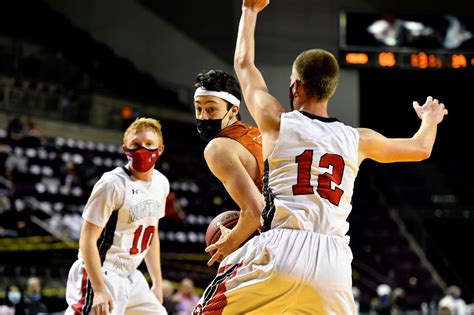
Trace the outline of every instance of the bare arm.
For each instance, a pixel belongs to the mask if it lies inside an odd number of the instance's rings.
[[[413,107],[421,120],[421,126],[412,138],[402,138],[398,139],[388,138],[370,129],[362,128],[359,129],[360,138],[359,141],[359,163],[368,158],[382,163],[397,162],[405,162],[420,161],[428,158],[431,154],[435,141],[437,130],[437,125],[442,122],[443,118],[448,113],[443,104],[429,97],[426,102],[422,107],[415,101]]]
[[[269,94],[266,84],[262,75],[255,65],[255,30],[258,13],[269,3],[269,0],[243,0],[242,12],[237,39],[234,60],[234,67],[241,86],[245,101],[250,113],[256,122],[264,138],[269,133],[279,131],[280,115],[284,110],[283,106],[273,96]]]
[[[264,202],[261,194],[257,187],[240,160],[234,148],[230,147],[228,144],[224,145],[220,144],[214,140],[205,150],[205,157],[209,167],[213,174],[221,181],[232,198],[236,202],[240,208],[240,217],[236,225],[227,236],[205,249],[207,252],[217,250],[208,263],[209,266],[220,257],[225,257],[234,251],[260,227],[260,211],[264,206]]]
[[[158,227],[152,238],[152,242],[148,251],[145,257],[145,262],[152,281],[152,286],[151,290],[158,298],[163,303],[162,278],[161,264],[160,247],[160,240],[158,236]]]
[[[102,273],[100,257],[97,246],[97,242],[102,232],[103,228],[95,225],[87,221],[84,221],[81,232],[80,241],[80,247],[86,271],[94,291],[94,298],[93,305],[96,312],[100,314],[109,314],[101,310],[105,310],[108,304],[108,309],[111,313],[113,306],[113,300],[105,284]],[[97,306],[100,310],[96,309]]]

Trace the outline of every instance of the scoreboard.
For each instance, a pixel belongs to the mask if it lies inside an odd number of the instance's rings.
[[[366,67],[377,68],[411,69],[432,70],[452,69],[454,70],[469,69],[474,70],[474,53],[441,52],[419,51],[409,51],[379,50],[375,51],[365,50],[339,50],[339,59],[341,66],[345,67],[362,68]]]
[[[419,15],[348,12],[340,12],[339,19],[339,59],[341,67],[359,67],[431,70],[442,70],[449,69],[458,70],[474,70],[474,18],[449,15],[431,16]]]

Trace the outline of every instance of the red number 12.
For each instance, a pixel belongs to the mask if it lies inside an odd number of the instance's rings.
[[[345,163],[343,159],[340,155],[332,154],[324,154],[319,161],[319,167],[329,168],[332,164],[332,174],[326,172],[318,176],[318,183],[317,192],[322,198],[326,199],[337,207],[343,194],[343,190],[337,187],[334,189],[330,188],[333,181],[337,186],[341,184],[343,176]],[[297,184],[292,186],[294,196],[295,195],[301,195],[312,194],[314,193],[314,189],[310,182],[311,176],[311,165],[313,161],[313,150],[305,150],[304,152],[296,157],[294,161],[298,164],[297,177]]]

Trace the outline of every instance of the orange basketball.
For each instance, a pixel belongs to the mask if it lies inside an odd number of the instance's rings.
[[[237,223],[240,215],[240,211],[234,210],[229,210],[221,213],[214,218],[210,223],[207,229],[205,237],[206,247],[215,243],[219,239],[221,235],[221,231],[217,223],[219,223],[231,230]]]

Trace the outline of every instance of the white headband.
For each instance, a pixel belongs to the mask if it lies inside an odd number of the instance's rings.
[[[211,91],[207,90],[202,87],[200,87],[195,90],[194,97],[195,98],[198,96],[215,96],[227,101],[233,105],[240,107],[240,102],[238,98],[231,94],[227,92],[221,91]]]

